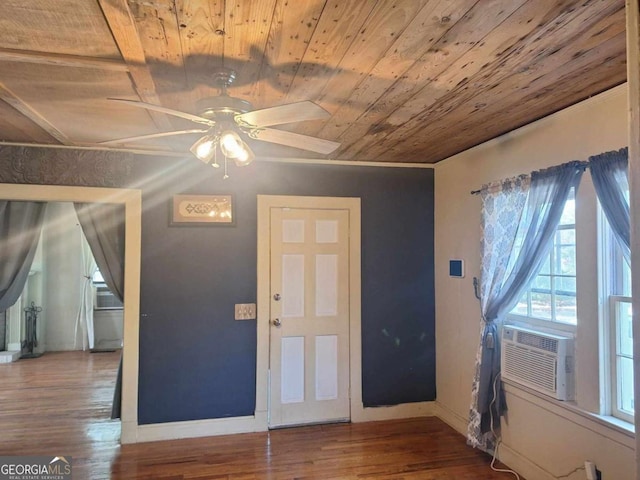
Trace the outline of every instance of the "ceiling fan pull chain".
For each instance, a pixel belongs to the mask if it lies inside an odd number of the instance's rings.
[[[224,174],[223,179],[228,179],[229,177],[227,171],[227,164],[228,164],[227,160],[227,156],[225,154],[224,169]]]
[[[214,145],[213,159],[213,163],[210,165],[214,168],[219,168],[220,166],[217,161],[217,145]]]

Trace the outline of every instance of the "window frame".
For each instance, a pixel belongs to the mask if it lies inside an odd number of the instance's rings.
[[[599,263],[598,280],[601,285],[600,290],[600,301],[603,306],[600,317],[600,326],[602,358],[607,360],[601,366],[601,375],[603,380],[601,386],[601,393],[603,400],[602,408],[605,413],[628,423],[634,424],[634,413],[621,408],[619,403],[622,382],[619,377],[618,354],[618,322],[617,309],[620,302],[632,303],[630,279],[625,277],[624,268],[625,260],[619,247],[606,217],[598,202],[598,214],[599,218],[598,227],[599,244],[601,249],[601,259]],[[624,356],[633,360],[633,356]]]
[[[633,355],[627,355],[619,353],[618,316],[617,312],[620,304],[625,303],[632,304],[632,297],[617,295],[608,295],[609,311],[609,365],[610,375],[609,379],[610,403],[610,409],[611,415],[622,420],[630,423],[634,423],[634,412],[625,410],[621,406],[621,396],[622,382],[619,376],[619,358],[627,358],[633,360]]]

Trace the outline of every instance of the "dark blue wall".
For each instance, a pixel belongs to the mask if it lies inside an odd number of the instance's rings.
[[[256,302],[257,242],[257,194],[360,197],[362,201],[362,304],[363,398],[365,407],[431,400],[435,398],[434,267],[433,248],[433,170],[257,163],[245,168],[230,167],[231,178],[222,181],[222,174],[191,159],[183,161],[141,158],[138,173],[143,180],[139,417],[140,424],[251,415],[255,412],[256,321],[234,321],[234,304]],[[169,200],[176,193],[213,194],[234,193],[236,225],[232,227],[169,227]]]

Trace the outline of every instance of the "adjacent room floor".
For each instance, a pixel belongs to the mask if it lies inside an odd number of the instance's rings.
[[[121,352],[94,353],[75,351],[71,352],[51,352],[34,359],[24,359],[13,363],[0,365],[1,388],[0,393],[0,455],[40,455],[69,456],[73,458],[73,479],[109,478],[112,459],[119,453],[120,421],[110,420],[114,389]]]
[[[69,352],[46,354],[42,357],[0,366],[3,387],[0,391],[0,455],[52,455],[73,457],[73,480],[122,479],[235,479],[239,480],[262,479],[361,479],[486,480],[512,478],[509,474],[492,472],[489,466],[490,457],[465,445],[465,439],[436,417],[360,424],[323,425],[277,430],[269,432],[119,446],[120,423],[109,419],[114,383],[120,352],[100,353]]]

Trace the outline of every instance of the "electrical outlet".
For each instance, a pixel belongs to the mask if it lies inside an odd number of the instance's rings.
[[[598,480],[597,470],[596,469],[595,464],[589,461],[585,461],[585,468],[586,476],[587,480]]]
[[[249,303],[247,304],[235,304],[235,320],[251,320],[256,319],[256,303]]]

